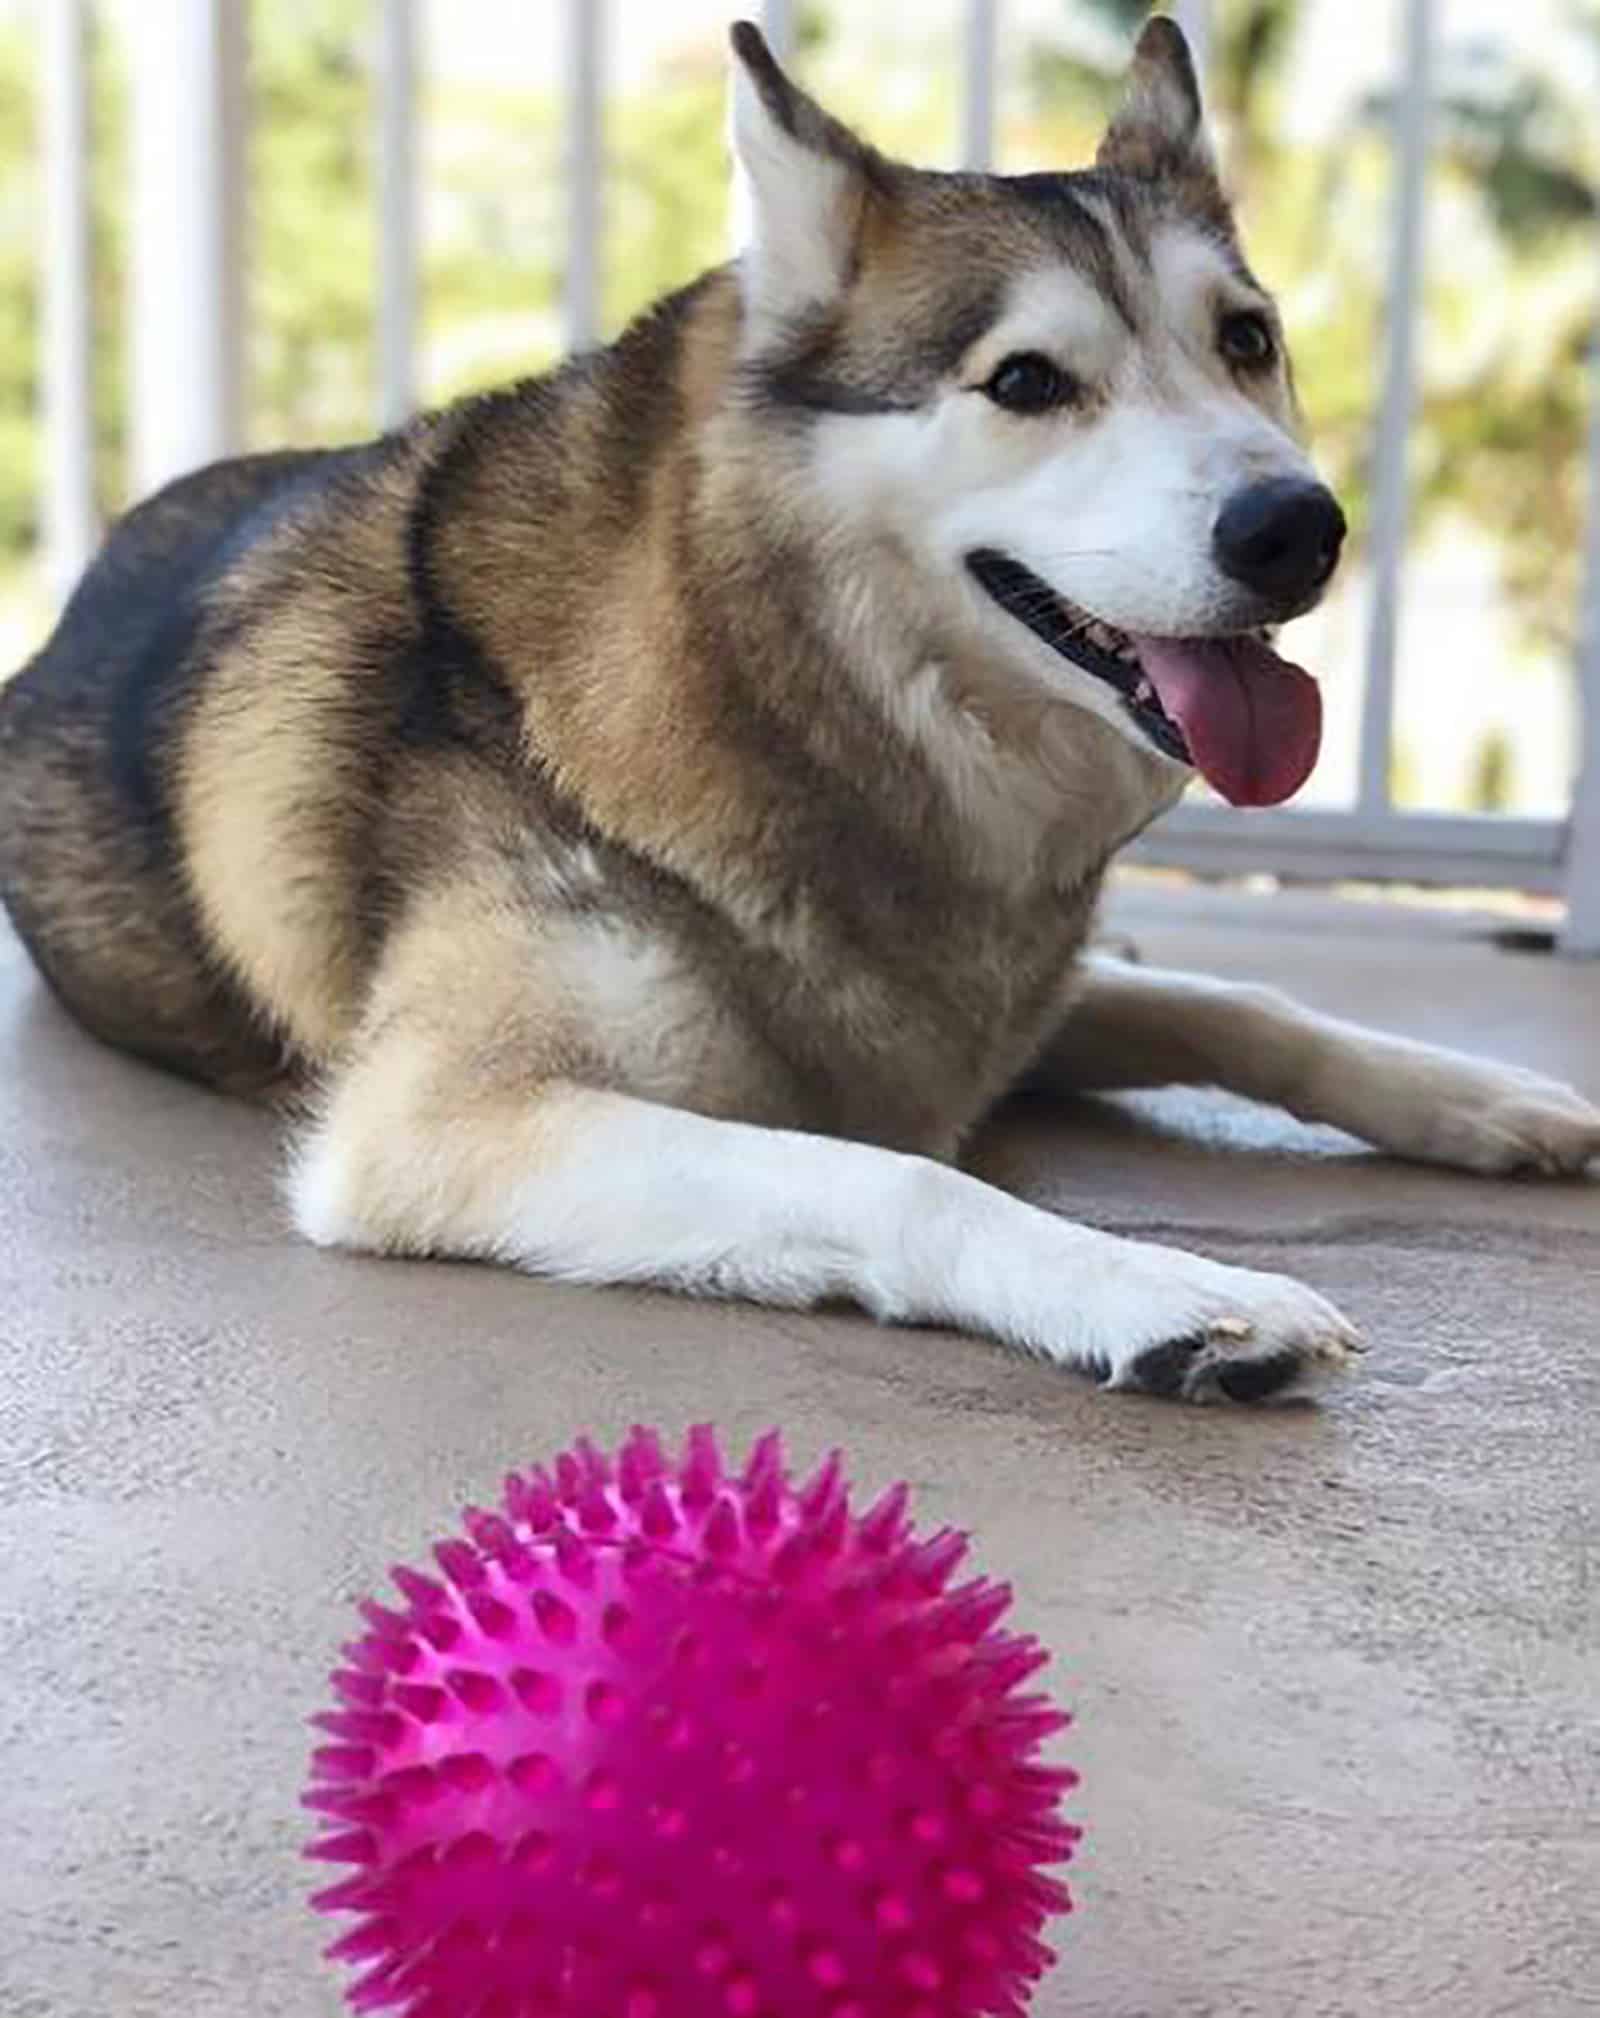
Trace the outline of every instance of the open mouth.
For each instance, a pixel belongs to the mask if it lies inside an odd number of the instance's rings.
[[[1181,728],[1168,716],[1143,668],[1132,637],[1068,605],[1030,569],[992,549],[981,549],[966,556],[969,571],[1000,608],[1026,625],[1051,649],[1104,683],[1118,695],[1127,714],[1158,749],[1181,764],[1194,764]]]
[[[1277,655],[1261,631],[1216,638],[1156,637],[1124,633],[1066,602],[1044,581],[1016,560],[992,548],[968,553],[966,568],[993,601],[1062,658],[1109,687],[1145,740],[1169,759],[1196,769],[1233,805],[1260,806],[1282,803],[1301,787],[1315,765],[1322,738],[1321,692],[1310,675]]]

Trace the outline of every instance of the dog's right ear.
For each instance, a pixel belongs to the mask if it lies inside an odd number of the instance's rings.
[[[1146,23],[1137,43],[1123,101],[1099,148],[1099,166],[1150,178],[1190,175],[1215,176],[1216,166],[1205,127],[1200,88],[1190,47],[1176,20],[1159,15]]]
[[[847,284],[854,267],[858,236],[878,157],[789,80],[754,24],[740,20],[730,30],[733,55],[731,131],[734,154],[748,186],[751,234],[739,262],[747,310],[758,324],[779,321],[834,300]]]

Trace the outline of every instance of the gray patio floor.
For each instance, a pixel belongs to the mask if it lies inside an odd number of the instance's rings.
[[[1017,1582],[1023,1621],[1057,1648],[1090,1831],[1060,1969],[1036,2002],[1037,2018],[1555,2018],[1600,2008],[1600,1507],[1600,1186],[1498,1185],[1407,1169],[1209,1094],[1010,1114],[979,1148],[986,1173],[1063,1211],[1302,1274],[1355,1314],[1374,1348],[1363,1375],[1317,1411],[1197,1411],[1115,1397],[959,1338],[629,1294],[561,1290],[481,1269],[332,1258],[295,1245],[275,1211],[270,1123],[95,1048],[46,1001],[15,944],[0,937],[0,2011],[11,2018],[326,2018],[340,2006],[301,1895],[303,1727],[353,1600],[521,1463],[588,1431],[716,1417],[733,1444],[778,1421],[804,1458],[841,1441],[861,1482],[910,1477],[924,1518],[971,1527],[984,1566]],[[1115,907],[1151,959],[1279,980],[1322,1006],[1539,1065],[1600,1092],[1600,971],[1489,948],[1471,917],[1146,890]]]

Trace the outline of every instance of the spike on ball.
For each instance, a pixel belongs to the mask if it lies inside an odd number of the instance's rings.
[[[546,1468],[509,1476],[500,1511],[468,1510],[465,1532],[433,1550],[440,1576],[402,1568],[391,1575],[407,1607],[364,1606],[365,1632],[334,1676],[306,1802],[322,1825],[307,1854],[345,1876],[313,1897],[318,1910],[357,1916],[328,1952],[351,1966],[350,2006],[410,2018],[700,2018],[1019,2018],[1051,1957],[1040,1932],[1071,1900],[1049,1868],[1068,1861],[1081,1831],[1060,1814],[1076,1775],[1038,1752],[1067,1719],[1047,1697],[1027,1692],[1045,1658],[1037,1642],[1002,1632],[1010,1588],[982,1580],[950,1586],[968,1544],[954,1529],[915,1536],[904,1486],[856,1517],[838,1453],[796,1486],[775,1432],[759,1440],[743,1469],[725,1464],[712,1430],[699,1426],[676,1462],[653,1431],[635,1428],[614,1459],[585,1440]],[[684,1895],[684,1872],[706,1872],[715,1913]]]

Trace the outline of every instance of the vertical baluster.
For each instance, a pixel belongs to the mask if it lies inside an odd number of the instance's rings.
[[[1582,743],[1566,856],[1567,917],[1563,940],[1566,951],[1590,957],[1600,956],[1600,316],[1598,312],[1590,370],[1586,576],[1578,661]]]
[[[600,324],[601,235],[603,226],[603,56],[606,0],[568,0],[566,11],[566,120],[565,171],[567,200],[567,236],[564,299],[564,333],[568,350],[585,349],[597,340]]]
[[[246,12],[244,0],[143,0],[133,38],[132,420],[134,486],[141,493],[240,446],[242,432],[246,82]]]
[[[1423,239],[1431,109],[1434,0],[1405,0],[1403,81],[1393,100],[1397,173],[1387,302],[1387,359],[1374,455],[1371,541],[1373,586],[1359,762],[1358,807],[1363,814],[1381,814],[1389,809],[1397,643],[1409,509],[1409,447],[1417,400],[1416,352],[1423,277]]]
[[[967,0],[964,30],[961,165],[969,170],[985,170],[993,167],[997,86],[998,0]]]
[[[795,41],[795,11],[794,0],[763,0],[760,16],[762,31],[771,50],[780,63],[786,62],[793,53]]]
[[[1177,0],[1172,12],[1189,43],[1198,75],[1204,80],[1209,66],[1213,13],[1212,0]]]
[[[418,299],[417,51],[419,22],[416,0],[380,0],[379,47],[376,75],[376,129],[378,232],[377,404],[379,425],[386,429],[401,424],[415,408]]]

